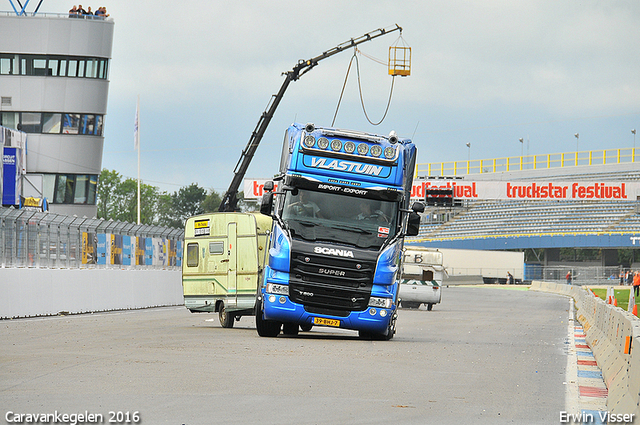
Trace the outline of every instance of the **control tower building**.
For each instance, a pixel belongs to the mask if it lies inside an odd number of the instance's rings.
[[[96,197],[97,181],[101,170],[113,35],[114,23],[110,17],[87,15],[39,13],[40,1],[34,11],[29,12],[25,9],[29,2],[16,2],[9,0],[10,12],[0,12],[0,125],[27,132],[26,171],[22,181],[22,195],[47,199],[50,211],[60,214],[92,217],[97,215]]]

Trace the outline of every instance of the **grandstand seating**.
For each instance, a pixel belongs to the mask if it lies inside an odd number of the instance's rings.
[[[586,233],[614,233],[618,232],[629,233],[640,232],[640,217],[637,213],[636,202],[604,201],[548,201],[520,200],[504,201],[487,200],[470,202],[446,223],[426,223],[421,225],[420,234],[416,239],[429,238],[512,236],[519,236],[549,234]]]
[[[560,242],[561,236],[582,235],[640,235],[640,201],[601,200],[593,201],[558,200],[467,200],[462,208],[445,209],[436,207],[427,209],[424,213],[419,236],[408,238],[408,242],[487,238],[513,238],[533,236],[551,236],[560,238],[552,246],[561,246],[572,241]],[[640,180],[640,162],[631,162],[596,166],[568,166],[535,170],[526,170],[503,173],[468,174],[467,178],[479,180],[499,180],[507,178],[512,180],[529,181],[539,179],[545,180],[630,181]]]

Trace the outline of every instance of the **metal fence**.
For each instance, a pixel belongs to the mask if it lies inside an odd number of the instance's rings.
[[[103,268],[172,269],[181,267],[184,230],[156,226],[142,225],[118,221],[72,216],[10,208],[0,207],[0,267],[69,268]]]
[[[567,283],[567,273],[571,273],[571,284],[578,285],[616,285],[620,284],[620,273],[627,270],[619,268],[621,266],[583,266],[561,265],[548,266],[527,264],[525,266],[525,280],[541,280],[562,283]]]

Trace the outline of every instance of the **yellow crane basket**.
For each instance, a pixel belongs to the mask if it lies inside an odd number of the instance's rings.
[[[388,71],[389,75],[396,76],[396,75],[405,76],[409,76],[411,67],[411,48],[404,46],[393,46],[389,48],[389,54]]]

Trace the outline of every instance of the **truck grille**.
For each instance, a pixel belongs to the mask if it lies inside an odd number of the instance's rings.
[[[289,292],[291,300],[304,306],[347,311],[362,311],[367,308],[371,292],[375,263],[326,257],[299,253],[292,256]]]

